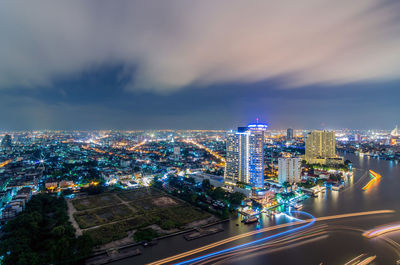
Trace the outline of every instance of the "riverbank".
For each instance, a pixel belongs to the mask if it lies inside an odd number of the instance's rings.
[[[349,219],[343,224],[348,227],[354,227],[367,230],[379,225],[399,220],[400,204],[394,198],[398,198],[398,190],[400,190],[400,167],[387,161],[364,158],[345,154],[345,158],[353,162],[354,173],[345,190],[339,191],[328,190],[316,198],[311,197],[304,201],[302,211],[308,212],[316,217],[355,212],[388,209],[396,209],[396,214],[373,217]],[[241,256],[241,261],[232,260],[227,263],[234,264],[296,264],[343,264],[354,257],[366,252],[377,254],[376,264],[393,264],[393,250],[377,241],[365,241],[361,234],[339,230],[329,234],[328,238],[305,244],[297,245],[295,249],[288,246],[284,250],[268,253],[260,253]],[[259,223],[248,225],[241,223],[238,217],[221,224],[225,231],[191,241],[186,240],[180,236],[167,238],[151,248],[141,248],[142,255],[111,263],[115,265],[144,264],[187,251],[233,236],[242,234],[278,224],[291,222],[291,218],[283,214],[269,217],[261,213]],[[361,189],[369,179],[364,175],[371,169],[382,175],[381,181],[367,192]],[[400,243],[400,232],[390,237]],[[247,238],[240,242],[245,242],[259,238],[259,235]]]

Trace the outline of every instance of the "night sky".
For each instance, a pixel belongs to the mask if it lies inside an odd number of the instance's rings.
[[[271,128],[329,128],[392,129],[400,120],[400,2],[381,0],[340,0],[252,1],[223,0],[219,1],[131,1],[92,1],[70,0],[62,1],[1,1],[0,7],[0,130],[47,129],[227,129],[248,124],[257,118],[270,124]]]

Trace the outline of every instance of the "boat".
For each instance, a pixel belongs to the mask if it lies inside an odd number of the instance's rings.
[[[253,223],[258,222],[258,217],[256,216],[251,217],[247,218],[244,222],[245,224],[249,224]]]
[[[341,184],[334,184],[336,185],[332,185],[332,190],[334,191],[338,191],[343,188],[343,185]]]
[[[294,208],[297,210],[301,209],[303,206],[302,204],[296,203],[295,205],[294,203]]]
[[[149,241],[142,242],[144,243],[142,244],[144,247],[148,247],[156,245],[158,243],[157,240],[153,240]]]

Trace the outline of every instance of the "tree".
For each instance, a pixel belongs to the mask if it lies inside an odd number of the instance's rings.
[[[229,218],[229,211],[228,207],[224,207],[223,212],[222,210],[221,218],[225,219]]]
[[[234,192],[229,195],[228,200],[231,205],[235,205],[236,206],[241,205],[242,201],[245,199],[245,195],[242,193],[238,192]]]
[[[195,193],[191,193],[190,198],[191,203],[196,203],[199,196]]]
[[[214,189],[212,193],[212,198],[216,200],[220,200],[224,198],[225,196],[225,191],[220,187],[218,187]]]
[[[162,186],[162,182],[158,176],[155,176],[152,181],[151,183],[151,187],[152,186],[156,188],[160,188],[161,190]]]
[[[318,179],[316,183],[318,185],[323,186],[325,182],[323,179]]]
[[[99,184],[98,185],[92,186],[90,186],[86,188],[82,189],[82,191],[86,192],[90,195],[94,195],[102,193],[106,191],[106,188],[103,186]]]
[[[155,238],[159,236],[158,233],[151,228],[145,228],[143,229],[139,229],[139,230],[135,232],[134,236],[134,240],[137,242],[146,241],[151,241]]]
[[[254,200],[252,200],[252,208],[254,209],[258,209],[259,210],[263,208],[261,204],[258,202]]]
[[[0,256],[4,257],[2,264],[75,264],[90,255],[93,246],[90,239],[85,236],[75,237],[74,229],[68,219],[66,202],[63,197],[54,197],[48,194],[40,194],[32,197],[31,201],[28,202],[25,210],[14,219],[8,222],[2,229],[3,234],[0,243]]]
[[[192,177],[188,177],[186,180],[187,182],[191,184],[195,184],[195,179]]]
[[[208,191],[210,191],[212,189],[212,185],[210,184],[210,180],[208,179],[204,179],[202,182],[202,189],[207,192]]]

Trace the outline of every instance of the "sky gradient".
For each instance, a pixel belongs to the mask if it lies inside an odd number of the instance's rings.
[[[400,122],[400,2],[383,0],[330,1],[326,0],[272,1],[237,1],[233,0],[209,1],[72,1],[39,1],[4,1],[0,3],[0,130],[43,129],[228,129],[254,121],[257,117],[271,124],[271,128],[321,128],[324,123],[326,128],[376,128],[389,129]]]

